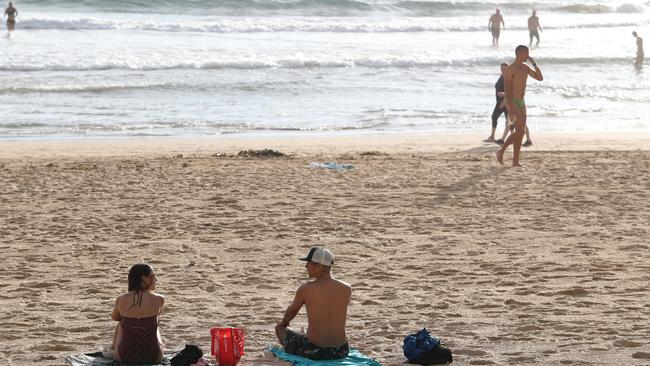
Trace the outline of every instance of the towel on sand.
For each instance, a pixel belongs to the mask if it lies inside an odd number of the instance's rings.
[[[357,350],[351,347],[347,358],[334,360],[323,360],[317,361],[298,356],[292,355],[280,348],[274,347],[269,350],[275,355],[275,356],[285,361],[292,362],[294,366],[381,366],[378,362],[362,354]]]
[[[65,361],[68,365],[73,366],[116,366],[121,365],[120,363],[111,359],[103,358],[101,352],[92,353],[71,355],[65,357]],[[171,358],[179,351],[165,351],[162,362],[157,365],[171,365]],[[152,366],[150,365],[140,365],[143,366]]]

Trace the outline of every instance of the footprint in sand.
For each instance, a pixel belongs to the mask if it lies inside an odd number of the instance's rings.
[[[632,354],[632,358],[639,359],[650,359],[650,353],[646,352],[634,352],[636,353]]]
[[[642,346],[640,345],[642,344],[631,341],[625,340],[618,340],[613,343],[613,345],[616,347],[633,348],[638,347]]]

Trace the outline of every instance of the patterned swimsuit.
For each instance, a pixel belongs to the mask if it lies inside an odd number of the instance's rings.
[[[157,337],[158,323],[158,316],[143,318],[131,318],[123,317],[120,321],[122,329],[122,337],[118,351],[121,362],[125,364],[148,364],[156,363],[159,359],[161,348]]]

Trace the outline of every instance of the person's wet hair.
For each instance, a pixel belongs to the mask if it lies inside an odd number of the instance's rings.
[[[524,45],[518,45],[515,50],[515,54],[518,55],[522,52],[529,49],[528,48],[528,47]]]
[[[149,265],[144,263],[140,263],[132,266],[129,271],[128,276],[128,291],[135,291],[134,296],[133,302],[131,308],[135,306],[140,306],[142,302],[142,291],[148,290],[142,287],[142,276],[146,277],[150,276],[153,271],[152,267]]]

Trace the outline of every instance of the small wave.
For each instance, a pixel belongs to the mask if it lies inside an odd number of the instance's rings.
[[[626,3],[616,7],[603,4],[574,4],[556,7],[551,10],[571,13],[590,14],[613,13],[643,13],[645,9],[640,5]]]
[[[145,89],[170,87],[174,85],[167,83],[150,83],[152,84],[132,85],[125,85],[121,84],[109,85],[88,85],[84,86],[72,85],[50,86],[28,87],[10,87],[0,88],[0,95],[5,94],[17,94],[40,93],[99,93],[120,90],[143,90]]]
[[[74,19],[55,19],[29,18],[21,21],[21,28],[39,30],[115,30],[165,32],[226,33],[297,32],[356,33],[397,33],[420,32],[476,32],[485,30],[484,26],[465,24],[444,24],[435,19],[413,18],[378,20],[359,18],[329,18],[325,19],[312,17],[306,18],[228,18],[207,22],[183,23],[175,23],[136,21],[119,21],[107,19],[84,18]],[[550,26],[544,29],[601,28],[609,28],[640,25],[637,21],[620,21],[618,22],[607,22],[583,23],[575,25],[565,25],[556,27]],[[513,26],[510,30],[526,30],[524,26]]]
[[[237,60],[217,60],[205,62],[193,62],[162,64],[147,64],[149,65],[122,63],[80,64],[57,64],[31,65],[11,64],[0,66],[0,71],[87,71],[120,70],[154,71],[161,70],[208,70],[229,69],[250,70],[275,68],[280,69],[337,68],[361,67],[372,68],[413,68],[459,66],[463,67],[482,66],[492,66],[502,61],[502,56],[489,56],[485,57],[462,59],[419,59],[388,57],[366,57],[354,59],[307,59],[303,58],[270,60],[251,59]],[[576,65],[618,65],[631,63],[629,57],[578,57],[574,58],[550,57],[539,60],[545,64]],[[57,91],[64,92],[68,90],[75,91],[102,91],[114,88],[147,88],[147,85],[135,86],[87,86],[77,90],[70,86]],[[22,92],[29,91],[28,87],[15,92]],[[7,93],[12,89],[0,89]]]
[[[376,14],[404,15],[418,17],[435,17],[449,15],[487,13],[494,10],[495,2],[478,0],[470,1],[404,0],[187,0],[183,1],[169,0],[83,0],[32,0],[30,5],[38,9],[73,10],[90,10],[94,12],[128,13],[137,14],[176,14],[210,16],[250,16],[254,15],[265,16],[283,15],[312,16],[362,16]],[[535,2],[537,10],[575,13],[636,13],[644,11],[644,6],[631,3],[625,3],[615,8],[603,0],[598,4],[582,4],[578,2],[567,5],[548,4]],[[513,0],[497,3],[508,14],[529,12],[534,3]]]

